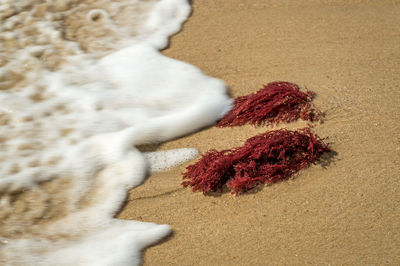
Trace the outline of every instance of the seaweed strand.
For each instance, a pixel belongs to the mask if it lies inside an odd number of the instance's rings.
[[[282,129],[268,132],[249,138],[241,147],[220,151],[212,150],[206,153],[194,164],[188,166],[183,174],[183,180],[182,185],[185,187],[191,186],[194,191],[202,191],[203,193],[221,191],[224,185],[231,189],[234,194],[244,193],[260,184],[267,184],[276,182],[288,178],[295,173],[307,167],[311,164],[315,164],[324,152],[329,152],[330,148],[317,135],[313,134],[309,128],[305,128],[297,131],[293,131]]]
[[[256,93],[236,98],[232,110],[225,115],[217,124],[217,127],[229,127],[242,125],[246,124],[259,125],[265,124],[272,125],[282,122],[292,122],[300,118],[300,119],[312,122],[320,119],[322,113],[311,105],[312,98],[316,95],[311,91],[302,92],[298,85],[288,82],[279,81],[273,82],[266,85]]]

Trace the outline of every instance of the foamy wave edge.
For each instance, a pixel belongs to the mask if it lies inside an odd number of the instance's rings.
[[[66,187],[57,197],[65,200],[65,215],[49,223],[32,225],[39,233],[22,234],[17,237],[0,237],[0,261],[5,265],[133,265],[141,263],[141,250],[170,234],[171,228],[167,225],[115,219],[115,215],[126,197],[127,190],[142,183],[149,171],[161,171],[198,155],[195,149],[182,149],[144,154],[134,147],[142,144],[163,142],[189,133],[212,124],[231,108],[231,100],[226,94],[226,86],[222,81],[207,76],[193,66],[164,56],[158,51],[167,45],[169,36],[179,31],[190,13],[190,4],[185,0],[161,0],[152,8],[144,26],[143,34],[134,39],[126,41],[122,48],[99,59],[87,59],[84,55],[71,57],[69,64],[54,72],[44,70],[32,79],[45,89],[42,103],[33,103],[29,96],[34,87],[28,86],[15,92],[0,92],[1,107],[7,119],[3,128],[5,134],[19,136],[5,142],[8,154],[0,162],[0,207],[4,209],[10,208],[9,215],[13,215],[12,195],[20,192],[42,190],[40,184],[60,179]],[[38,131],[34,138],[26,132]],[[37,149],[22,149],[37,145]],[[50,194],[48,201],[53,200],[54,195]]]

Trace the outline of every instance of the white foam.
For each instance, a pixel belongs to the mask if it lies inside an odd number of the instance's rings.
[[[176,149],[164,151],[153,152],[149,152],[145,153],[145,157],[148,161],[150,165],[150,172],[153,173],[160,172],[166,170],[171,167],[177,166],[186,161],[192,159],[196,158],[198,156],[198,152],[196,149],[186,148]]]
[[[2,84],[6,90],[0,90],[0,144],[0,202],[4,210],[9,209],[8,215],[14,215],[10,195],[21,191],[40,190],[40,182],[60,180],[70,184],[64,190],[44,196],[46,204],[55,198],[63,196],[66,215],[44,225],[16,223],[7,232],[26,230],[27,234],[3,237],[0,262],[5,264],[66,265],[131,265],[140,263],[140,251],[169,234],[171,230],[169,226],[133,221],[122,221],[113,218],[124,200],[128,189],[141,184],[149,171],[161,171],[195,157],[198,151],[192,149],[182,149],[142,154],[136,149],[137,145],[166,141],[189,133],[211,124],[229,110],[232,101],[225,95],[226,87],[222,81],[207,76],[194,66],[164,56],[157,50],[167,45],[168,36],[178,31],[190,12],[190,7],[186,0],[161,0],[152,2],[146,19],[140,28],[140,34],[118,43],[116,47],[130,44],[98,59],[82,52],[76,43],[65,41],[52,23],[39,22],[51,44],[29,46],[15,52],[15,61],[0,68],[0,72],[9,78],[17,66],[21,67],[23,63],[32,65],[24,78],[17,77]],[[36,59],[60,42],[72,53],[61,66],[57,64],[56,71],[50,71]],[[91,20],[95,15],[112,22],[112,18],[105,10],[93,9],[87,15]],[[6,22],[1,30],[6,31],[19,22],[17,18]],[[43,219],[39,209],[31,215],[36,219]],[[0,3],[0,10],[10,8],[10,3]],[[50,12],[48,17],[58,17]],[[16,37],[5,35],[13,41]],[[62,4],[59,9],[63,10],[67,8]],[[122,29],[122,35],[127,33]]]
[[[167,225],[158,225],[151,223],[140,223],[133,221],[129,221],[129,223],[113,223],[107,226],[98,227],[96,232],[85,236],[77,241],[69,242],[59,241],[55,243],[41,239],[19,239],[7,243],[8,254],[7,261],[4,265],[97,265],[101,266],[116,265],[138,265],[141,260],[141,250],[150,245],[153,244],[171,232],[171,228]],[[47,253],[37,256],[45,250]]]

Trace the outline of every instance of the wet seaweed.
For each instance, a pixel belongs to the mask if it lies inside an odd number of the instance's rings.
[[[225,115],[217,124],[217,127],[227,127],[238,126],[246,124],[259,125],[273,125],[282,122],[292,122],[301,119],[307,121],[313,122],[321,119],[322,113],[312,105],[311,101],[316,94],[311,91],[302,92],[297,84],[288,82],[278,81],[272,82],[266,85],[256,93],[236,98],[232,110]]]
[[[267,132],[250,138],[245,142],[243,146],[222,151],[212,150],[206,153],[195,163],[188,166],[183,174],[183,180],[182,185],[185,187],[192,187],[193,191],[200,191],[204,193],[221,191],[225,185],[235,194],[240,194],[254,188],[260,184],[267,184],[277,182],[288,178],[295,173],[307,167],[311,164],[315,164],[323,153],[331,151],[328,145],[308,128],[295,131],[283,129]]]

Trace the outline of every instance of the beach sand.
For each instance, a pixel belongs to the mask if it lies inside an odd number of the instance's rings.
[[[244,195],[236,196],[226,193],[206,196],[181,187],[181,173],[188,164],[150,176],[144,184],[130,191],[126,204],[119,214],[118,218],[148,221],[171,225],[174,234],[160,244],[145,250],[144,265],[264,265],[271,264],[370,265],[375,264],[400,265],[399,169],[400,149],[399,133],[400,75],[400,1],[348,1],[296,0],[290,1],[268,0],[193,0],[193,14],[184,25],[182,32],[171,38],[170,48],[164,51],[165,55],[194,64],[207,74],[225,80],[233,97],[257,91],[262,85],[272,81],[281,80],[294,82],[317,93],[314,103],[326,113],[324,124],[314,124],[314,131],[322,137],[327,137],[336,155],[330,157],[331,162],[312,166],[290,180],[263,187]],[[202,152],[212,149],[223,149],[241,145],[247,138],[273,128],[244,126],[233,128],[208,128],[194,134],[158,146],[142,147],[159,150],[192,146]],[[280,127],[297,128],[306,126],[302,121]]]

